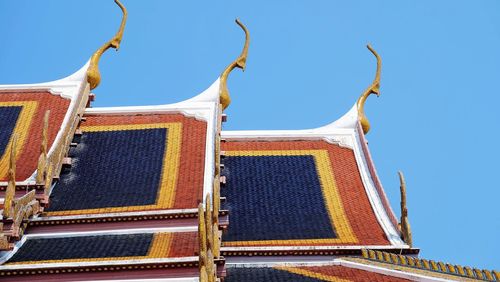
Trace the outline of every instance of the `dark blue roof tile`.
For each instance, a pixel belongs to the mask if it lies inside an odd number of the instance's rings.
[[[155,204],[159,188],[168,129],[161,128],[153,129],[125,130],[90,132],[85,132],[76,148],[71,151],[73,162],[70,170],[62,174],[51,195],[51,204],[47,211],[58,211],[146,205]]]
[[[148,254],[148,251],[153,239],[154,234],[144,234],[103,235],[49,238],[44,238],[28,239],[14,255],[9,259],[7,263],[34,261],[75,259],[94,258],[123,257],[127,257],[144,256]]]
[[[230,227],[224,237],[224,241],[290,240],[297,239],[316,239],[337,238],[324,202],[322,189],[313,156],[308,155],[299,156],[229,156],[224,159],[225,168],[224,173],[228,176],[226,185],[220,193],[228,199],[225,208],[229,209],[231,217]]]

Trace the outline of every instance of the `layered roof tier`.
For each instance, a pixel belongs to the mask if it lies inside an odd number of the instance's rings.
[[[196,209],[198,204],[202,199],[205,162],[206,122],[178,114],[158,114],[156,115],[90,115],[82,127],[82,134],[77,143],[76,147],[71,150],[69,155],[72,159],[71,169],[62,173],[60,181],[54,186],[51,196],[51,205],[47,210],[47,216],[91,214],[170,209]]]
[[[33,265],[80,262],[92,262],[164,258],[195,257],[193,261],[197,260],[196,254],[198,246],[197,232],[157,232],[140,230],[134,232],[118,233],[121,231],[111,232],[96,232],[72,234],[54,234],[28,235],[17,251],[6,261],[5,265],[33,264]]]
[[[222,149],[227,153],[224,162],[227,182],[221,193],[227,198],[226,206],[231,216],[231,226],[224,238],[224,246],[232,247],[239,246],[321,246],[348,245],[387,245],[391,244],[374,214],[360,176],[353,150],[323,141],[291,141],[226,142]]]
[[[347,249],[359,251],[361,246],[384,249],[400,249],[406,252],[418,252],[403,241],[397,222],[388,202],[373,165],[362,128],[357,119],[356,106],[339,120],[323,127],[309,130],[243,131],[224,131],[222,135],[226,141],[222,143],[225,184],[221,191],[226,200],[223,206],[230,213],[230,226],[223,238],[223,251],[225,255],[264,254],[339,254]]]
[[[113,279],[140,279],[147,278],[151,279],[171,277],[196,277],[198,258],[198,236],[195,228],[182,228],[177,228],[120,230],[26,235],[15,251],[8,256],[3,258],[4,263],[0,267],[0,276],[3,281],[31,281],[35,280],[94,281],[113,277]]]

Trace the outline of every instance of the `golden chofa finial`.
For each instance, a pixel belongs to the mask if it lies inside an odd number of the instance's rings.
[[[245,43],[242,52],[239,57],[228,66],[222,73],[220,77],[221,81],[220,82],[220,103],[222,106],[222,110],[226,109],[229,105],[231,101],[228,90],[227,85],[227,79],[229,74],[234,68],[238,67],[244,71],[246,66],[246,62],[247,58],[250,39],[249,33],[247,28],[236,18],[236,23],[242,28],[245,33]]]
[[[357,104],[358,113],[358,117],[362,127],[364,133],[367,134],[370,129],[370,124],[364,112],[364,107],[367,97],[372,94],[380,95],[380,83],[381,63],[381,59],[377,52],[368,44],[367,47],[377,59],[377,67],[375,77],[372,83],[363,93],[358,99]]]
[[[126,9],[119,0],[115,0],[115,3],[119,6],[123,13],[123,15],[119,30],[111,40],[107,42],[94,53],[91,58],[90,63],[89,69],[87,71],[87,80],[90,85],[90,89],[96,88],[99,84],[101,80],[101,76],[98,68],[98,64],[101,57],[104,52],[110,48],[114,48],[118,51],[123,35],[124,30],[128,14]]]

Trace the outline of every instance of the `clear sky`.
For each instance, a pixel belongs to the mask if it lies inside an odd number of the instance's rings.
[[[229,116],[225,129],[302,129],[319,127],[336,119],[349,109],[373,78],[376,61],[365,47],[369,41],[383,58],[381,96],[369,98],[365,109],[373,127],[367,136],[378,171],[395,211],[399,215],[399,184],[396,172],[400,168],[407,177],[409,215],[415,246],[421,248],[421,257],[490,269],[500,269],[500,186],[498,181],[500,152],[499,143],[500,114],[498,110],[500,69],[500,0],[301,1],[168,1],[122,0],[130,14],[120,52],[108,51],[101,60],[102,83],[95,91],[97,98],[94,106],[167,104],[187,99],[207,88],[240,52],[244,41],[243,33],[233,22],[238,16],[250,29],[251,39],[247,70],[243,73],[235,69],[228,82],[233,101],[227,112]],[[0,84],[45,82],[69,75],[82,66],[96,49],[114,34],[120,22],[120,11],[111,0],[78,0],[12,1],[0,0]]]

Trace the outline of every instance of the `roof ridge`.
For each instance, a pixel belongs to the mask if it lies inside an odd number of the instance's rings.
[[[491,270],[472,268],[468,266],[464,267],[460,265],[445,263],[440,261],[428,260],[410,256],[393,254],[388,252],[366,249],[361,249],[362,257],[367,260],[413,268],[420,269],[437,273],[481,280],[486,281],[500,281],[500,272],[495,270]]]

